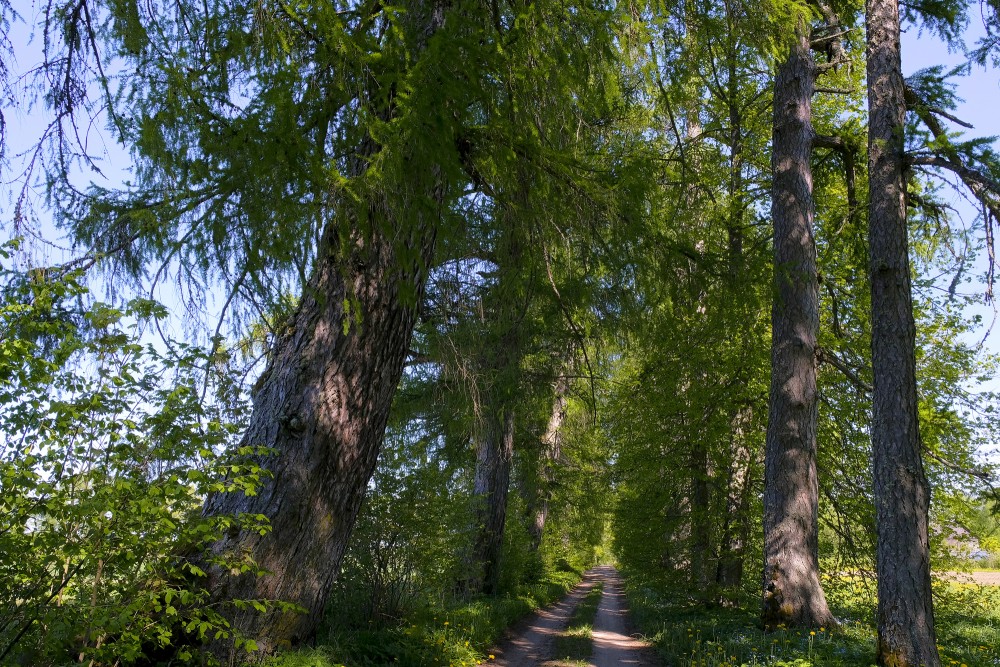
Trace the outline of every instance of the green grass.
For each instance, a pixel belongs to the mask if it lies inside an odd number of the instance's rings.
[[[556,656],[561,660],[556,664],[563,665],[584,661],[592,654],[592,634],[593,624],[603,592],[603,583],[596,583],[579,602],[568,621],[566,630],[556,637],[554,651]]]
[[[781,629],[770,633],[763,632],[757,621],[756,610],[706,609],[650,586],[628,585],[629,601],[638,625],[651,640],[666,664],[679,667],[748,667],[762,665],[777,667],[863,667],[874,664],[875,650],[874,599],[868,587],[850,580],[843,580],[826,586],[832,611],[842,622],[839,628],[824,628],[820,630]],[[941,656],[944,667],[1000,667],[1000,589],[939,582],[935,587],[935,612]]]
[[[374,667],[388,665],[404,665],[408,667],[469,667],[490,658],[488,650],[500,639],[507,628],[526,615],[563,597],[579,580],[578,573],[557,573],[535,585],[523,587],[516,595],[482,599],[445,609],[428,608],[413,613],[405,622],[395,626],[359,631],[345,631],[333,632],[322,638],[318,648],[285,653],[271,660],[268,667]]]

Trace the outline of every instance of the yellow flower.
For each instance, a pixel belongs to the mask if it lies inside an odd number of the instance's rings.
[[[491,660],[495,659],[495,655],[493,654],[489,654],[488,658]]]
[[[815,631],[811,631],[810,634],[810,636],[815,636],[816,634],[816,632]]]
[[[448,623],[450,622],[446,621],[442,624],[446,626],[450,624]]]

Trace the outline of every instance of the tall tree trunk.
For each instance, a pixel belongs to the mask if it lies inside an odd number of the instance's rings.
[[[434,248],[435,226],[429,219],[410,231],[409,245],[418,256],[409,266],[400,266],[395,248],[385,239],[377,236],[350,250],[350,285],[345,283],[334,232],[331,228],[321,262],[306,291],[286,335],[278,340],[264,380],[254,398],[254,412],[240,445],[271,448],[274,453],[257,459],[272,475],[253,496],[236,493],[215,494],[207,500],[206,515],[262,514],[270,520],[271,532],[263,536],[252,530],[231,530],[212,548],[216,555],[247,553],[269,575],[232,575],[216,567],[209,571],[213,600],[270,599],[294,602],[307,610],[303,614],[233,609],[229,621],[267,651],[284,644],[295,644],[311,636],[320,620],[367,485],[375,466],[393,396],[401,373],[417,312],[418,300],[400,300],[399,292],[415,287],[419,299]],[[345,332],[344,301],[352,295],[358,300],[362,321]]]
[[[711,549],[711,514],[709,489],[712,473],[710,465],[709,443],[698,432],[689,440],[688,465],[690,480],[689,494],[690,546],[689,570],[691,583],[698,596],[707,602],[710,594],[708,589]],[[692,92],[691,107],[685,115],[685,131],[693,155],[690,160],[693,173],[687,188],[685,200],[690,210],[698,210],[700,171],[701,163],[696,144],[703,131],[700,121],[700,89]],[[704,300],[703,288],[693,277],[698,268],[692,263],[686,279],[693,289],[692,306],[698,308]],[[704,380],[703,369],[690,368],[684,392],[689,391],[692,384]],[[688,40],[694,40],[693,31],[688,33]]]
[[[752,456],[746,441],[746,427],[753,409],[742,405],[735,408],[730,421],[730,441],[726,482],[722,489],[725,509],[715,576],[716,600],[723,605],[734,605],[736,596],[732,593],[743,583],[745,552],[750,533],[750,512]],[[729,290],[741,290],[746,261],[744,249],[744,221],[746,209],[744,174],[744,137],[738,65],[740,58],[735,43],[730,42],[727,54],[728,80],[726,100],[729,112],[729,146],[730,154],[728,188],[728,214],[726,222],[728,243],[728,266]],[[736,335],[749,335],[752,325],[746,317],[736,317]]]
[[[730,604],[733,600],[725,593],[739,588],[743,581],[745,553],[750,534],[750,502],[752,491],[752,455],[746,442],[745,425],[750,420],[750,408],[742,407],[737,409],[731,424],[730,462],[725,489],[725,510],[715,582],[720,594],[717,599],[723,604]]]
[[[470,586],[470,592],[480,592],[490,595],[498,592],[500,580],[510,472],[514,446],[514,411],[508,408],[485,416],[484,432],[478,445],[473,494],[476,502],[475,511],[476,538],[473,548],[473,579]]]
[[[710,601],[709,578],[712,544],[712,523],[709,486],[711,470],[707,443],[696,435],[691,444],[689,463],[689,472],[691,476],[690,501],[691,511],[691,557],[690,562],[691,580],[696,596],[706,602]]]
[[[277,340],[253,398],[253,413],[240,445],[270,450],[253,458],[270,473],[252,496],[237,491],[210,495],[203,510],[206,516],[264,515],[272,530],[264,535],[236,524],[212,547],[210,557],[249,556],[266,574],[240,573],[216,564],[206,565],[208,588],[237,634],[255,639],[263,653],[302,642],[315,634],[382,444],[392,399],[399,381],[433,255],[440,211],[432,211],[423,198],[442,204],[443,186],[436,168],[408,176],[402,191],[370,193],[366,209],[348,207],[352,231],[346,238],[341,233],[343,222],[332,221],[323,232],[315,268],[285,334]],[[415,0],[411,5],[413,53],[420,54],[429,39],[444,23],[444,2]],[[272,608],[266,614],[228,604],[233,600],[276,600],[298,604],[303,613]],[[351,176],[362,177],[369,158],[379,148],[370,136],[360,146],[350,168]],[[394,111],[389,107],[375,110],[387,119]],[[211,649],[223,654],[228,648],[217,643]]]
[[[941,664],[936,645],[931,590],[928,532],[929,487],[923,468],[918,427],[915,358],[915,329],[912,308],[903,170],[905,104],[900,55],[900,21],[897,0],[868,0],[866,24],[868,41],[867,64],[869,111],[869,234],[872,301],[873,417],[872,432],[877,533],[878,615],[878,664],[896,667],[935,667]]]
[[[763,620],[767,628],[782,624],[806,626],[832,625],[833,621],[819,579],[818,552],[818,487],[816,465],[817,398],[815,356],[818,328],[818,287],[813,226],[812,177],[810,163],[812,142],[811,105],[815,73],[808,40],[808,26],[801,20],[790,55],[779,68],[774,88],[772,216],[774,228],[774,299],[772,311],[772,372],[765,458],[764,529],[764,589]]]
[[[566,415],[569,381],[564,372],[555,381],[552,411],[545,431],[541,439],[541,467],[536,498],[528,530],[531,540],[531,551],[537,551],[541,543],[548,514],[554,480],[554,467],[561,456],[562,426]]]

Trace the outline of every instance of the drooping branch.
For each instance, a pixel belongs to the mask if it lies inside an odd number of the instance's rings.
[[[937,108],[931,106],[924,101],[913,87],[907,84],[904,89],[907,108],[914,111],[933,136],[937,145],[932,155],[908,155],[906,161],[908,166],[924,166],[946,169],[956,174],[983,207],[989,260],[986,294],[987,301],[991,302],[993,298],[993,287],[995,268],[995,259],[993,247],[993,225],[1000,222],[1000,182],[966,163],[958,151],[949,142],[946,129],[938,118],[940,116],[966,127],[972,126]]]
[[[1000,182],[979,170],[968,166],[958,160],[938,155],[909,155],[906,160],[908,166],[928,166],[946,169],[955,173],[980,201],[990,208],[993,215],[1000,213],[999,200],[994,198],[1000,198]]]

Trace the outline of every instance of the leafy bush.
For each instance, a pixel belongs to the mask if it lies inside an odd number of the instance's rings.
[[[163,314],[162,306],[147,300],[133,300],[123,309],[89,302],[80,271],[41,270],[19,273],[2,269],[0,312],[0,546],[0,662],[40,665],[82,661],[92,665],[124,664],[170,652],[175,662],[197,657],[183,646],[203,639],[229,636],[228,625],[198,582],[204,575],[201,549],[235,521],[268,530],[261,516],[203,518],[199,511],[206,493],[237,489],[252,493],[264,472],[246,460],[247,451],[222,455],[239,429],[240,401],[226,383],[206,383],[204,371],[218,360],[194,347],[173,343],[162,353],[139,342],[142,323]],[[202,400],[209,387],[225,400]],[[227,562],[226,566],[252,569],[250,562]]]

